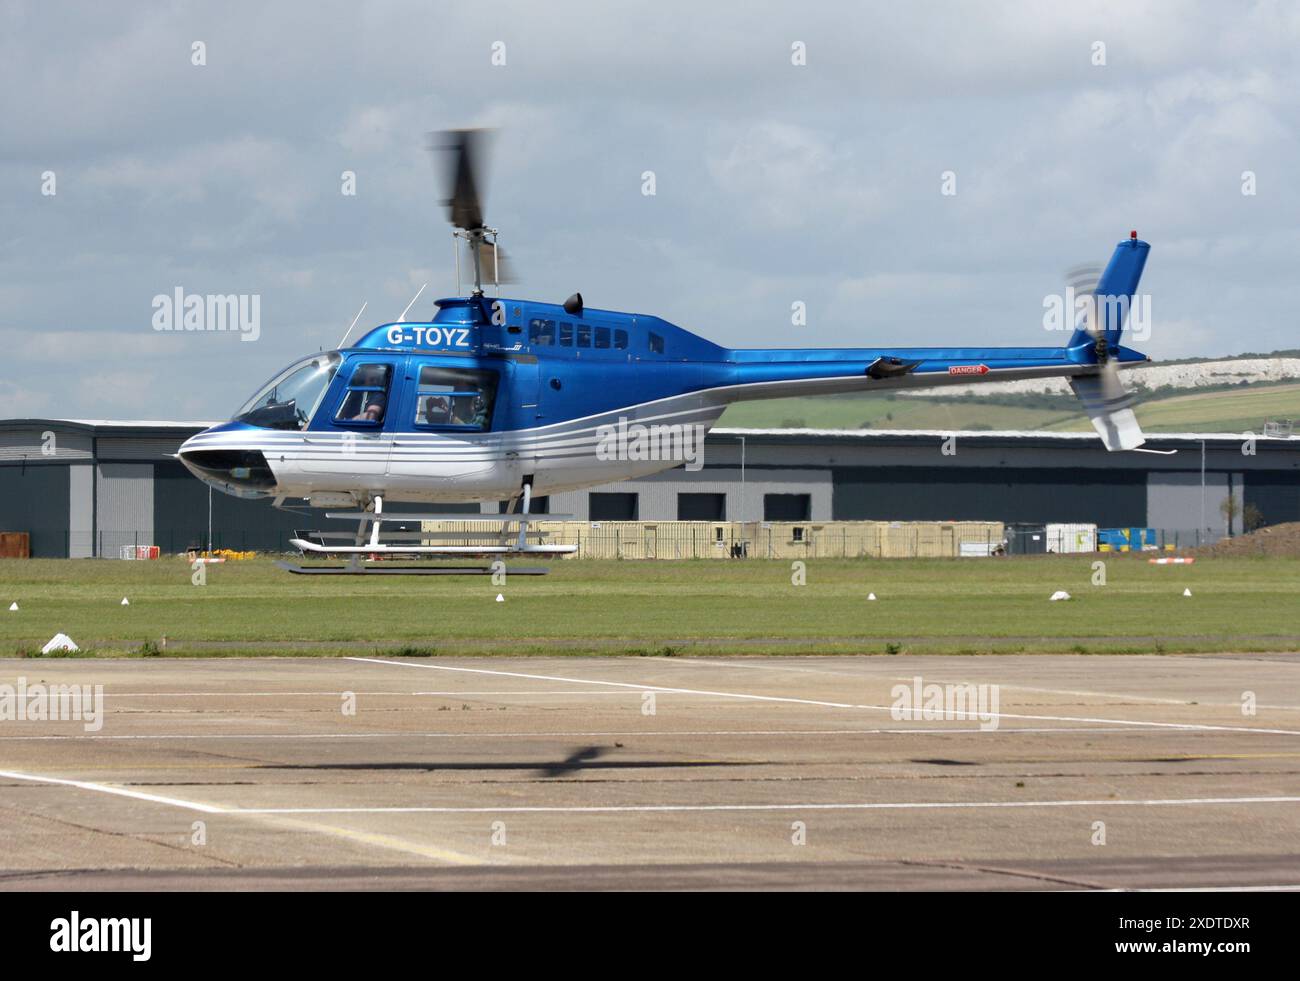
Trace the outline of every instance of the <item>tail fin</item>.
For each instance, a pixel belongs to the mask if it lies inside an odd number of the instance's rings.
[[[1097,337],[1092,336],[1084,326],[1076,329],[1069,343],[1070,348],[1097,342],[1104,337],[1105,349],[1112,353],[1118,350],[1120,340],[1150,249],[1149,244],[1138,239],[1134,230],[1129,239],[1118,244],[1097,285],[1095,293]]]
[[[1118,364],[1121,359],[1120,339],[1132,306],[1149,251],[1149,244],[1138,239],[1135,230],[1128,240],[1118,244],[1091,297],[1093,308],[1071,338],[1069,348],[1082,348],[1088,360],[1097,364],[1097,372],[1071,378],[1070,385],[1108,450],[1130,450],[1141,446],[1145,439],[1133,410],[1132,399],[1119,376]]]

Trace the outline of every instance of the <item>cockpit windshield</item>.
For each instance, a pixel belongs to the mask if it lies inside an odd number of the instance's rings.
[[[270,429],[301,430],[307,427],[341,362],[339,352],[327,352],[297,362],[280,373],[243,405],[233,418],[234,421]]]

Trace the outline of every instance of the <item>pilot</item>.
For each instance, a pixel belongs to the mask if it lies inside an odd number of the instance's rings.
[[[382,422],[386,406],[386,395],[382,392],[369,392],[367,396],[367,402],[361,413],[353,417],[353,421],[370,422],[377,423]]]
[[[480,393],[473,398],[473,415],[469,424],[479,429],[485,429],[488,424],[488,406],[486,398]]]

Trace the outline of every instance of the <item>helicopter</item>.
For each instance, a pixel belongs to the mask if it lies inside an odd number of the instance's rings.
[[[528,523],[571,516],[531,512],[533,498],[700,464],[704,436],[730,404],[747,400],[1065,377],[1108,451],[1136,450],[1145,441],[1117,369],[1150,360],[1119,342],[1151,247],[1133,232],[1118,244],[1099,279],[1080,287],[1070,338],[1062,347],[918,347],[729,349],[656,316],[589,308],[577,292],[560,304],[500,297],[500,284],[508,275],[496,228],[486,225],[480,191],[481,130],[450,130],[442,136],[453,157],[446,205],[456,244],[458,294],[462,241],[471,261],[473,286],[468,294],[438,300],[431,320],[381,323],[348,345],[349,330],[336,349],[306,356],[273,375],[227,421],[187,439],[176,456],[196,477],[239,498],[305,499],[312,508],[352,507],[326,516],[357,522],[357,531],[293,538],[303,555],[341,555],[351,560],[344,568],[285,566],[295,572],[369,573],[364,557],[561,554],[576,548],[529,540]],[[493,502],[509,502],[503,515],[474,514],[473,519],[500,522],[498,544],[429,542],[430,534],[407,532],[380,539],[384,522],[467,521],[465,513],[384,513],[384,502]],[[431,564],[394,571],[440,571]],[[497,296],[484,294],[485,275]]]

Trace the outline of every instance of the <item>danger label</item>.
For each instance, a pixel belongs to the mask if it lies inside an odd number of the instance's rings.
[[[987,365],[981,364],[976,365],[958,365],[949,367],[948,372],[951,375],[983,375],[988,373],[990,369]]]

